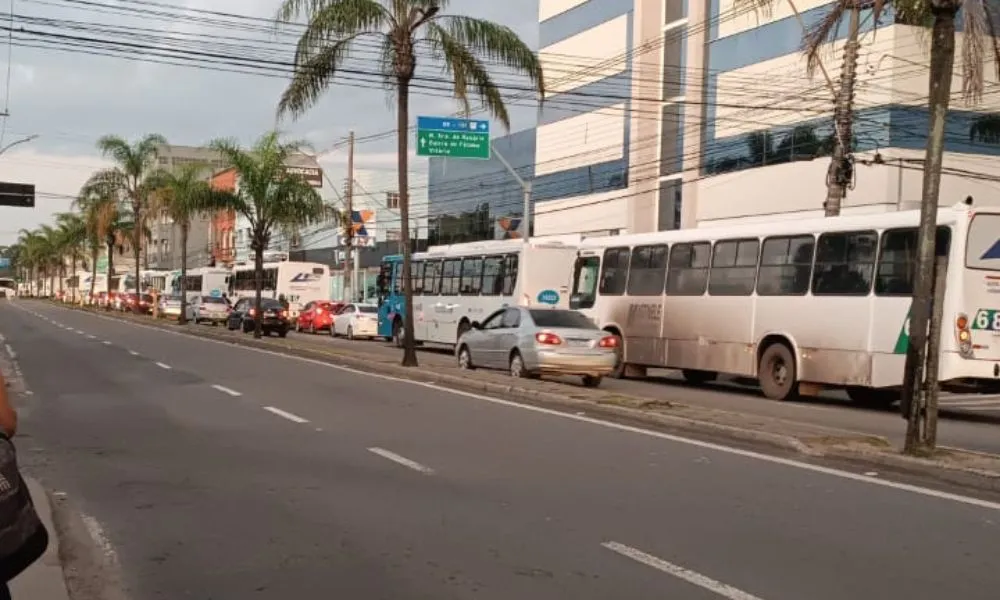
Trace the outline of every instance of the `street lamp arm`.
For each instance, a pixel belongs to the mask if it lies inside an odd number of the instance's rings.
[[[18,140],[16,140],[0,148],[0,156],[7,152],[11,148],[20,144],[26,143],[38,138],[39,136],[38,134],[34,134]]]

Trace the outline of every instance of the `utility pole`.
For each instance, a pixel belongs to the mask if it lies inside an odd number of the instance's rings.
[[[345,233],[346,247],[344,265],[344,283],[345,291],[344,298],[346,302],[354,302],[355,277],[354,263],[352,259],[353,245],[353,210],[355,133],[351,130],[348,137],[348,152],[347,175],[345,194],[347,217],[346,215]]]
[[[827,198],[824,203],[825,217],[839,216],[847,190],[853,179],[853,164],[851,160],[853,105],[859,45],[859,39],[861,0],[855,0],[850,10],[849,30],[844,49],[844,55],[840,80],[840,88],[836,96],[834,112],[834,128],[836,140],[833,150],[831,162],[827,177]]]
[[[524,180],[509,163],[497,149],[493,145],[492,152],[522,188],[523,202],[523,216],[522,220],[523,234],[523,242],[527,244],[530,237],[531,213],[532,191],[532,182]]]

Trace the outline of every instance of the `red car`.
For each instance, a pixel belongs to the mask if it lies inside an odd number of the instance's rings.
[[[314,301],[306,304],[298,316],[295,325],[296,332],[307,331],[314,334],[319,331],[324,330],[330,330],[332,327],[334,314],[342,308],[343,303],[327,301]]]

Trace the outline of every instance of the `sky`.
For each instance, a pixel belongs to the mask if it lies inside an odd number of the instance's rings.
[[[10,117],[0,119],[0,148],[30,136],[39,136],[0,152],[0,181],[32,183],[37,187],[35,209],[0,207],[0,246],[14,242],[18,231],[50,221],[53,214],[68,210],[73,197],[90,174],[107,164],[94,147],[100,135],[115,134],[133,140],[155,131],[177,145],[200,145],[217,138],[235,138],[247,145],[275,124],[275,106],[288,81],[282,65],[290,63],[296,37],[293,28],[276,33],[266,19],[274,16],[279,0],[14,0],[14,35],[5,17],[0,33],[0,108],[6,107]],[[283,120],[276,127],[290,138],[308,141],[332,181],[339,183],[346,177],[346,150],[341,142],[352,129],[357,135],[356,166],[384,170],[390,186],[396,159],[394,134],[366,140],[371,135],[394,131],[395,121],[394,102],[369,73],[378,67],[371,45],[362,43],[352,55],[351,74],[330,88],[320,102],[297,121]],[[538,48],[537,0],[452,0],[446,12],[486,18],[512,27],[533,48]],[[410,115],[453,115],[460,107],[434,84],[432,90],[413,90]],[[534,126],[536,112],[527,100],[511,106],[511,131]],[[150,46],[180,48],[181,58],[150,58]],[[257,74],[224,72],[238,68],[232,61],[249,57],[258,65]],[[433,82],[441,70],[424,59],[416,74]],[[410,170],[425,170],[425,160],[413,158]],[[501,73],[503,79],[523,88],[527,83]],[[164,60],[188,62],[184,66],[161,64]]]

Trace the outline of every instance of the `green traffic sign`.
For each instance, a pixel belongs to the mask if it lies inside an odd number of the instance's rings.
[[[428,117],[418,117],[417,138],[417,156],[442,157],[487,160],[491,158],[489,121],[484,121]]]

